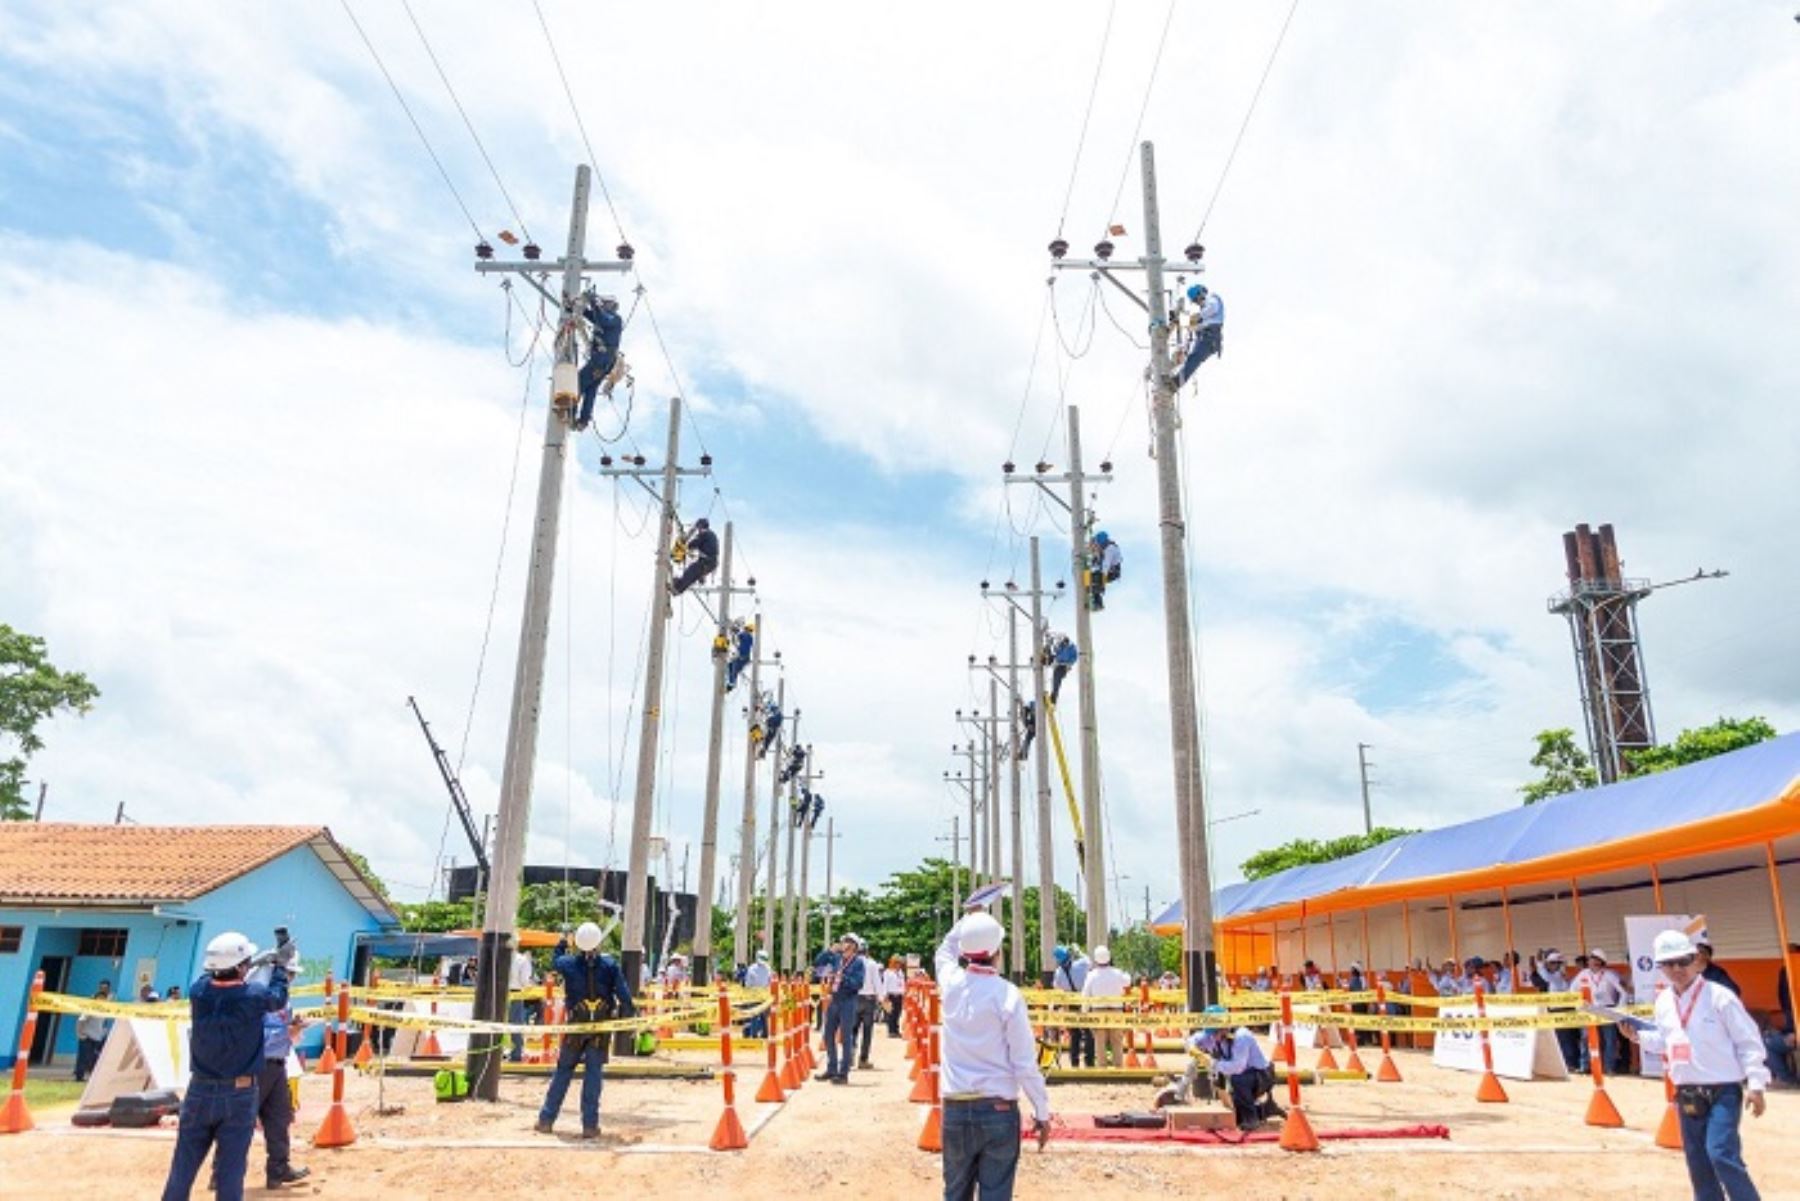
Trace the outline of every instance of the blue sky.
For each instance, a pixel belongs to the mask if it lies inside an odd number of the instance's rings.
[[[1213,813],[1264,812],[1219,828],[1221,868],[1301,828],[1344,833],[1360,824],[1354,744],[1374,743],[1381,820],[1432,823],[1510,805],[1537,728],[1579,723],[1565,633],[1542,603],[1560,584],[1560,532],[1578,521],[1616,521],[1632,572],[1662,578],[1723,565],[1731,579],[1662,593],[1644,607],[1650,672],[1665,733],[1733,711],[1794,725],[1795,572],[1793,303],[1800,272],[1789,217],[1800,154],[1783,123],[1797,80],[1787,19],[1751,3],[1486,11],[1397,3],[1299,15],[1207,229],[1211,281],[1229,301],[1227,353],[1182,400]],[[1,619],[41,633],[106,691],[92,718],[58,723],[34,773],[52,783],[52,815],[102,820],[122,798],[141,821],[323,820],[414,896],[438,862],[443,802],[402,702],[411,691],[460,746],[512,470],[523,376],[502,358],[502,299],[469,268],[471,232],[341,9],[192,9],[158,4],[15,6],[0,17],[0,224],[13,248],[0,329],[18,376],[1,394],[0,486]],[[575,93],[784,658],[831,776],[843,877],[865,884],[938,849],[953,708],[977,705],[963,662],[998,649],[976,585],[1022,567],[1022,531],[1045,538],[1047,577],[1066,576],[1063,534],[1024,505],[999,525],[1001,459],[1064,458],[1056,421],[1065,398],[1081,404],[1090,458],[1111,446],[1118,480],[1100,490],[1100,518],[1126,546],[1128,575],[1096,627],[1104,766],[1122,894],[1173,896],[1153,487],[1139,392],[1142,356],[1103,316],[1079,358],[1042,329],[1045,243],[1057,227],[1087,93],[1097,14],[1075,4],[962,13],[953,37],[926,14],[867,28],[828,8],[758,22],[718,7],[707,18],[546,5],[564,46],[632,45],[574,70]],[[648,580],[648,544],[610,528],[611,484],[572,479],[532,854],[602,861],[619,853],[613,782]],[[437,4],[417,10],[446,70],[540,243],[561,244],[572,165],[586,154],[529,13]],[[1167,243],[1180,247],[1214,186],[1286,5],[1180,13],[1141,127],[1158,145]],[[1113,219],[1124,255],[1141,249],[1131,140],[1161,13],[1121,12],[1063,224],[1078,247]],[[533,388],[466,775],[479,808],[497,786],[543,396]],[[356,9],[485,234],[517,225],[399,10]],[[696,836],[707,662],[691,612],[675,678],[658,828]],[[639,383],[633,434],[654,457],[674,380],[642,314],[625,341]],[[1090,282],[1065,274],[1054,293],[1065,334],[1077,325]],[[619,229],[597,201],[589,235],[603,254]],[[70,424],[98,396],[106,421]],[[728,756],[727,813],[742,776]]]

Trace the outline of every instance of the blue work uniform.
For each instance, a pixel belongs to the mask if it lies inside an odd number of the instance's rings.
[[[190,1081],[181,1106],[179,1133],[170,1170],[162,1195],[163,1201],[186,1201],[209,1150],[214,1152],[219,1201],[241,1201],[248,1153],[255,1127],[265,1049],[264,1016],[287,1007],[288,975],[280,965],[275,965],[268,984],[200,977],[190,988]]]
[[[579,374],[579,382],[581,402],[577,417],[577,424],[585,425],[591,418],[598,388],[615,364],[623,332],[623,320],[616,309],[605,308],[591,301],[586,307],[585,314],[593,327],[593,339],[590,354]]]
[[[739,631],[736,638],[736,648],[734,657],[727,664],[727,691],[733,690],[743,669],[748,666],[753,655],[755,636],[752,631],[745,629]]]
[[[843,963],[838,971],[825,1018],[824,1037],[828,1059],[825,1078],[846,1081],[852,1064],[858,1016],[858,998],[864,982],[865,970],[863,958],[859,955]]]
[[[635,1007],[625,976],[610,956],[594,954],[567,954],[567,943],[559,943],[552,965],[563,980],[566,1020],[573,1025],[635,1016]],[[563,1035],[559,1056],[538,1118],[541,1124],[555,1123],[578,1065],[584,1068],[579,1105],[584,1133],[598,1131],[600,1098],[610,1034],[598,1033]]]

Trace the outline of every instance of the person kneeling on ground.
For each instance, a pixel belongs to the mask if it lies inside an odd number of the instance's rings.
[[[1214,1076],[1223,1078],[1228,1085],[1236,1123],[1240,1130],[1256,1130],[1265,1120],[1285,1116],[1285,1111],[1270,1097],[1276,1081],[1271,1065],[1254,1036],[1247,1028],[1240,1027],[1234,1031],[1212,1028],[1199,1033],[1198,1048],[1211,1057]]]

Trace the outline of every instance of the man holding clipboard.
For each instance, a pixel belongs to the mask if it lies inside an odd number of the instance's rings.
[[[1734,992],[1701,977],[1694,942],[1681,930],[1668,930],[1655,937],[1652,955],[1670,984],[1655,997],[1654,1021],[1647,1030],[1641,1020],[1621,1024],[1623,1033],[1648,1051],[1663,1056],[1674,1084],[1684,1151],[1695,1198],[1705,1200],[1756,1201],[1759,1196],[1743,1161],[1739,1131],[1742,1109],[1748,1107],[1757,1118],[1765,1112],[1764,1092],[1769,1079],[1760,1032]]]

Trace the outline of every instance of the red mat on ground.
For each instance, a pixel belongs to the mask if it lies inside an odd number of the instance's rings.
[[[1093,1115],[1059,1115],[1053,1119],[1052,1141],[1106,1142],[1115,1143],[1173,1143],[1202,1146],[1231,1146],[1249,1144],[1271,1144],[1280,1141],[1280,1123],[1276,1122],[1250,1133],[1233,1130],[1117,1128],[1103,1128],[1095,1126]],[[1417,1124],[1390,1128],[1369,1128],[1315,1129],[1320,1141],[1352,1140],[1450,1138],[1448,1126],[1433,1124]],[[1028,1122],[1022,1132],[1027,1139],[1034,1137]]]

